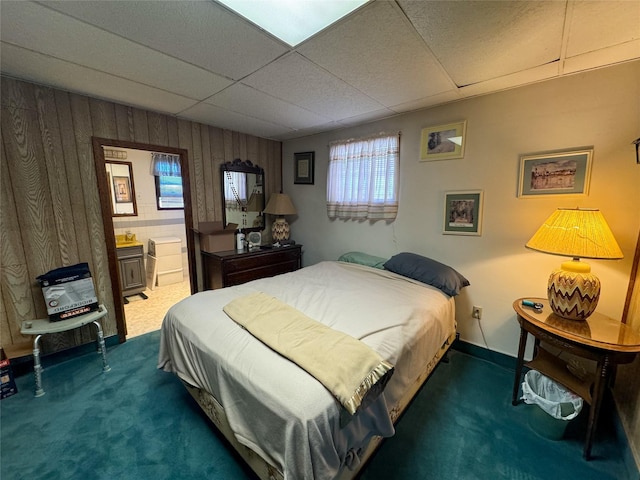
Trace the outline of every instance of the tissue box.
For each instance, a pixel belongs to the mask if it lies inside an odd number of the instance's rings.
[[[197,230],[200,240],[200,250],[210,253],[231,250],[235,250],[235,235],[238,225],[231,223],[225,227],[221,221],[213,222],[200,222]]]
[[[92,277],[86,262],[74,265],[59,268],[37,277],[42,289],[50,321],[60,321],[98,310],[98,302]]]

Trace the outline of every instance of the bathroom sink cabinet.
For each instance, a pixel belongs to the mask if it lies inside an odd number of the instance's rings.
[[[144,253],[142,245],[117,247],[117,255],[119,272],[122,294],[125,299],[125,303],[128,302],[126,297],[134,295],[139,295],[146,300],[147,296],[143,293],[146,289],[146,273],[144,263]]]

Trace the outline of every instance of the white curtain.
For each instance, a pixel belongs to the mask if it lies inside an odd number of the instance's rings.
[[[230,209],[241,209],[242,205],[246,206],[247,198],[247,184],[246,173],[241,172],[225,171],[224,194],[226,207]]]
[[[398,211],[399,142],[399,134],[379,134],[371,137],[334,142],[330,144],[330,153],[327,188],[327,210],[329,217],[349,219],[395,219]]]
[[[180,157],[179,155],[159,153],[152,153],[152,160],[151,164],[152,168],[152,174],[156,176],[172,176],[181,177],[181,170]]]

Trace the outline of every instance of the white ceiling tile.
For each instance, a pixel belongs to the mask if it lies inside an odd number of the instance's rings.
[[[321,115],[335,120],[341,118],[361,114],[379,109],[381,105],[361,92],[296,53],[281,58],[244,79],[244,83],[268,94],[295,104]]]
[[[570,14],[569,31],[570,35],[567,43],[566,56],[570,57],[627,42],[640,39],[640,1],[613,1],[585,1],[572,3],[573,8]]]
[[[633,41],[597,50],[565,59],[562,74],[568,74],[573,73],[632,60],[640,58],[640,38]]]
[[[442,93],[417,100],[397,105],[390,107],[394,112],[401,113],[417,110],[455,101],[463,98],[458,89],[453,89]]]
[[[501,77],[492,79],[466,86],[459,89],[461,96],[466,98],[476,96],[508,89],[557,77],[559,74],[560,62],[556,62],[544,65]]]
[[[288,102],[283,101],[253,88],[240,83],[236,84],[213,96],[204,102],[240,113],[265,120],[269,122],[294,128],[307,128],[330,121],[330,119],[319,115]]]
[[[221,127],[274,139],[291,139],[388,117],[393,115],[623,62],[640,59],[640,0],[537,0],[515,1],[374,0],[293,50],[281,42],[213,0],[41,1],[0,1],[1,73],[20,79]]]
[[[344,118],[339,121],[340,125],[349,126],[375,121],[397,115],[397,113],[389,109],[384,108],[373,112],[369,112],[365,114]]]
[[[345,128],[345,126],[337,122],[330,122],[321,126],[312,127],[289,132],[278,136],[278,139],[283,141],[285,140],[294,139],[326,132]]]
[[[399,9],[389,2],[374,2],[361,9],[357,15],[350,17],[312,39],[297,50],[303,55],[361,91],[372,97],[385,106],[393,105],[433,95],[452,88],[451,81],[442,70],[438,63],[408,24]]]
[[[30,81],[34,83],[46,85],[69,91],[104,99],[153,111],[175,114],[193,105],[194,100],[151,87],[50,57],[14,46],[1,43],[0,69],[3,73],[10,72],[12,76]]]
[[[46,5],[137,42],[224,76],[237,80],[258,69],[289,50],[286,46],[240,17],[211,1],[148,1],[132,0],[116,2],[108,1],[47,1]]]
[[[198,100],[205,98],[232,84],[230,80],[138,44],[85,23],[79,22],[68,16],[30,2],[9,2],[3,5],[3,18],[11,18],[11,21],[3,22],[2,27],[3,40],[18,46],[33,50],[64,60],[155,87]],[[29,24],[28,30],[22,27]]]
[[[247,133],[266,138],[275,138],[288,132],[294,131],[291,128],[267,122],[260,119],[224,109],[220,107],[204,103],[200,103],[180,113],[179,117],[209,125],[213,125],[219,127],[243,133]]]
[[[399,0],[400,5],[406,13],[417,30],[458,86],[465,86],[536,67],[560,59],[565,8],[565,2],[551,1],[500,1],[442,2],[438,1],[420,2]]]

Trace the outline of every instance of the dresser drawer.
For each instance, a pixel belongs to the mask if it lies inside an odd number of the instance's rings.
[[[299,248],[294,250],[286,251],[275,251],[266,255],[262,254],[262,255],[243,257],[233,258],[226,261],[224,267],[226,272],[229,274],[255,269],[259,269],[264,267],[268,264],[269,266],[287,262],[296,262],[300,254]]]
[[[221,288],[245,283],[254,280],[273,276],[298,270],[301,266],[302,245],[294,245],[294,246],[250,252],[237,252],[233,251],[210,253],[206,252],[202,253],[204,279],[204,290]]]
[[[230,286],[242,284],[257,279],[270,277],[285,273],[291,272],[299,269],[298,264],[296,259],[289,259],[289,260],[276,264],[272,264],[252,269],[233,272],[226,275],[225,286]]]

